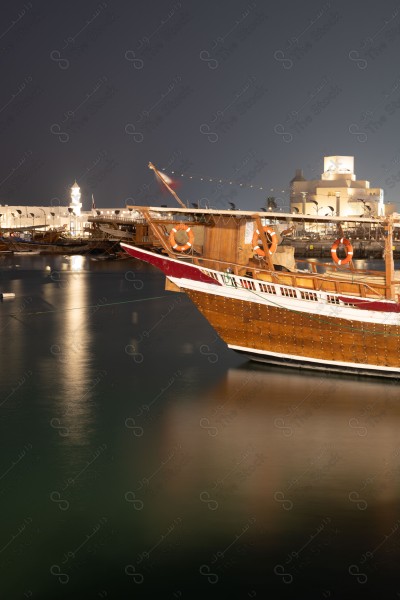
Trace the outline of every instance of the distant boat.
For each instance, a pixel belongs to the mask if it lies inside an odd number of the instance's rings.
[[[51,243],[39,241],[31,241],[11,237],[9,238],[4,238],[6,241],[7,248],[14,253],[25,254],[72,254],[90,252],[95,246],[86,240],[69,240],[61,239],[56,242]]]
[[[45,235],[35,235],[33,239],[27,239],[20,237],[16,234],[1,238],[0,242],[7,251],[20,254],[83,254],[110,251],[117,246],[117,242],[101,238],[68,238],[61,235],[61,232],[52,232],[41,232]]]

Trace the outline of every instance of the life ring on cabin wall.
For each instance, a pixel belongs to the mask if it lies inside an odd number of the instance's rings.
[[[353,254],[353,247],[350,241],[346,238],[341,238],[336,240],[333,244],[331,248],[331,252],[332,258],[335,263],[339,265],[343,265],[347,264],[352,260]],[[341,245],[345,246],[346,256],[344,259],[339,259],[337,255],[337,248]]]
[[[190,226],[187,226],[181,223],[171,229],[169,236],[169,242],[173,250],[180,252],[184,252],[191,248],[193,244],[194,240],[194,234]],[[176,242],[175,235],[177,231],[185,231],[188,237],[188,241],[184,245],[180,245]]]
[[[269,254],[272,255],[276,252],[278,241],[276,233],[272,228],[268,226],[264,226],[263,229],[264,233],[269,235],[271,240],[271,244],[268,250]],[[257,228],[253,233],[252,244],[253,248],[253,252],[259,256],[263,257],[267,255],[264,250],[258,245],[260,232]]]

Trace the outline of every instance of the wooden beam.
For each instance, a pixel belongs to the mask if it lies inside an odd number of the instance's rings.
[[[154,224],[150,215],[148,211],[143,209],[142,213],[144,216],[153,234],[159,241],[164,249],[165,249],[169,256],[173,256],[173,254],[170,247],[165,238],[160,231],[158,227]]]
[[[386,298],[390,300],[395,300],[395,294],[393,281],[394,279],[394,271],[393,248],[393,220],[389,217],[385,225],[384,229],[386,233],[385,240],[384,258],[385,260],[385,268]]]

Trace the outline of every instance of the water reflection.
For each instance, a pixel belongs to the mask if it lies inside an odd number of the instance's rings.
[[[60,326],[55,339],[51,347],[51,353],[55,360],[58,373],[59,388],[57,392],[61,406],[59,420],[66,433],[63,439],[70,444],[83,443],[87,442],[87,429],[90,423],[92,389],[95,385],[92,375],[91,363],[92,347],[91,330],[88,326],[89,314],[89,293],[87,277],[82,271],[85,258],[81,256],[71,256],[70,272],[61,276],[58,281],[64,297],[62,316],[59,322]]]
[[[248,490],[256,495],[268,489],[286,491],[292,502],[299,491],[320,480],[332,487],[332,494],[353,486],[364,478],[382,479],[387,474],[383,467],[392,468],[399,456],[398,431],[400,423],[400,409],[396,382],[382,382],[378,380],[333,377],[259,368],[250,364],[246,368],[230,369],[222,381],[196,403],[176,403],[173,411],[168,416],[168,429],[173,425],[173,439],[192,452],[195,459],[197,449],[201,449],[201,461],[212,444],[213,463],[205,470],[215,474],[218,464],[222,468],[232,463],[236,465],[235,469],[215,490],[219,495],[228,484],[230,489]],[[274,457],[269,461],[268,484],[255,475],[243,476],[244,472],[258,455]],[[388,478],[385,486],[379,485],[379,497],[388,500],[397,495],[397,489]],[[308,469],[299,473],[306,462]],[[263,472],[262,466],[255,471]]]
[[[82,255],[72,255],[70,258],[70,267],[71,271],[76,272],[78,272],[83,271],[85,263],[86,258]]]
[[[306,374],[249,365],[229,371],[217,385],[191,402],[185,393],[175,395],[164,414],[162,445],[158,465],[153,481],[146,474],[136,497],[150,507],[155,508],[154,494],[162,493],[167,504],[174,507],[174,514],[192,520],[192,542],[186,540],[186,551],[195,552],[195,545],[209,548],[203,562],[219,577],[226,568],[227,553],[221,553],[229,542],[246,555],[235,559],[238,564],[250,558],[253,550],[263,547],[273,562],[268,565],[274,572],[276,582],[282,582],[282,573],[286,573],[289,582],[320,562],[323,552],[336,562],[341,572],[351,580],[351,571],[361,573],[370,581],[372,574],[395,567],[395,558],[400,547],[400,523],[398,511],[400,472],[400,411],[397,382]]]

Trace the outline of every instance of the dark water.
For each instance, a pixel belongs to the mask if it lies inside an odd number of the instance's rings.
[[[100,263],[81,257],[1,257],[0,292],[15,292],[16,300],[0,304],[1,409],[0,506],[0,597],[5,599],[236,598],[304,598],[317,599],[400,598],[398,561],[400,554],[400,401],[397,382],[305,373],[255,366],[227,349],[184,295],[165,292],[163,278],[156,270],[132,261]]]

